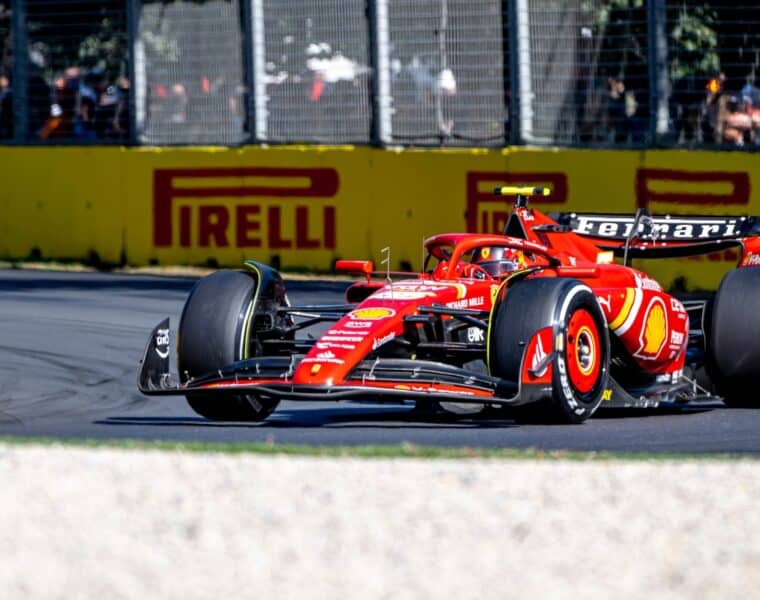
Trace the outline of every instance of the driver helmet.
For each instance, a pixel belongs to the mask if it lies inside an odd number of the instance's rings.
[[[486,246],[474,250],[472,260],[473,263],[477,264],[485,270],[492,276],[497,276],[507,273],[513,272],[525,266],[525,261],[523,252],[516,249],[497,246]]]

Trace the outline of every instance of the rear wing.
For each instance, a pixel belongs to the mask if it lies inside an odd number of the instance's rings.
[[[602,249],[611,250],[620,256],[659,258],[686,256],[710,253],[741,245],[743,238],[760,235],[760,217],[743,216],[651,215],[641,208],[635,215],[625,214],[557,212],[549,215],[563,228],[586,238]]]

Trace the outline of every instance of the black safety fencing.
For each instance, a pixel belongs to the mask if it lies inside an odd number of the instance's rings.
[[[760,57],[760,3],[746,1],[708,0],[698,3],[668,0],[264,0],[7,0],[0,2],[0,143],[192,144],[299,143],[498,147],[513,144],[627,148],[668,147],[756,148],[760,138],[760,86],[755,86]]]

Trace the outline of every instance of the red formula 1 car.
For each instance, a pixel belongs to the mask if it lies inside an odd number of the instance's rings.
[[[337,261],[338,271],[364,274],[366,279],[346,288],[346,304],[290,307],[280,274],[270,267],[247,261],[242,271],[219,271],[200,280],[189,295],[182,314],[177,340],[178,384],[169,375],[170,340],[168,318],[155,328],[145,350],[138,385],[148,395],[181,394],[198,414],[218,420],[262,420],[283,400],[356,400],[419,401],[451,406],[531,406],[531,413],[549,421],[583,422],[601,405],[644,407],[722,397],[729,403],[747,403],[760,361],[760,268],[760,221],[750,217],[653,217],[641,209],[635,216],[561,213],[552,218],[528,206],[528,196],[546,193],[542,188],[498,188],[497,193],[517,197],[503,234],[442,234],[425,240],[426,258],[421,274],[375,273],[371,261]],[[726,274],[716,294],[698,301],[685,301],[665,292],[654,279],[628,265],[632,257],[669,257],[713,252],[734,246],[742,248],[740,267]],[[322,325],[323,333],[308,338],[304,332]],[[697,385],[696,372],[709,374]]]

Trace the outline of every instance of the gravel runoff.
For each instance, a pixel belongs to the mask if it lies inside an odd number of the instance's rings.
[[[214,598],[234,595],[245,598],[610,598],[614,596],[672,598],[760,598],[760,461],[680,461],[448,460],[325,458],[0,445],[0,598]]]

